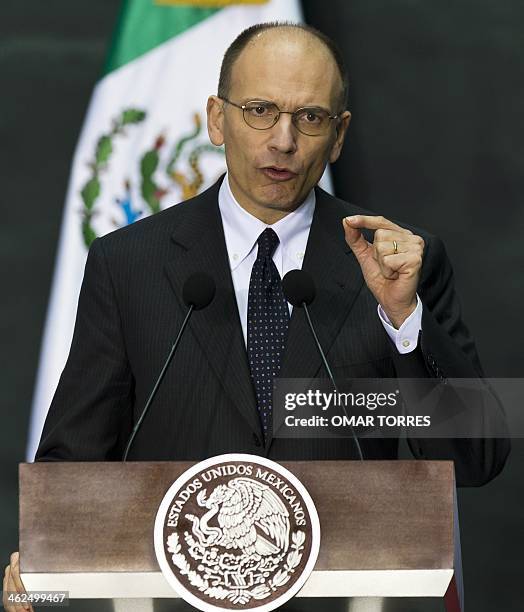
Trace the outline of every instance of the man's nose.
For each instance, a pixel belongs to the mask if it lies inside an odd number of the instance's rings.
[[[282,113],[277,122],[270,130],[271,137],[269,143],[269,149],[283,153],[292,153],[296,151],[296,143],[297,131],[293,123],[291,114]]]

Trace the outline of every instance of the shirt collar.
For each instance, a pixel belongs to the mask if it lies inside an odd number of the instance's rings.
[[[268,225],[249,213],[238,203],[231,190],[227,173],[219,190],[218,202],[223,224],[226,243],[231,269],[234,270],[250,253],[255,246],[259,236],[267,227],[271,227],[276,233],[283,250],[289,253],[290,257],[297,260],[298,267],[301,267],[301,261],[305,247],[304,234],[307,239],[315,207],[315,193],[312,189],[301,205],[294,211],[290,213],[272,225]]]

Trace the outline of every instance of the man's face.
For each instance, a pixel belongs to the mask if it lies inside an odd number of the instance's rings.
[[[338,158],[350,117],[349,111],[344,113],[340,122],[332,121],[325,135],[309,136],[301,133],[292,123],[290,114],[281,114],[277,123],[271,129],[257,130],[246,124],[241,110],[214,96],[208,99],[208,130],[212,142],[218,146],[224,144],[231,188],[238,202],[251,213],[267,223],[273,223],[298,207],[321,177],[327,162]],[[313,106],[325,108],[332,116],[342,110],[336,107],[340,88],[340,78],[335,62],[322,44],[313,37],[287,30],[276,29],[264,32],[248,44],[234,64],[229,99],[236,104],[241,105],[253,100],[274,102],[280,110],[293,111],[299,108]]]

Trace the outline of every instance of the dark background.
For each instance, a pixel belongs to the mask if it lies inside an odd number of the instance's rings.
[[[321,2],[310,0],[303,2],[306,20],[332,36],[343,50],[351,78],[350,103],[353,119],[343,154],[333,169],[337,195],[381,213],[427,229],[444,239],[454,266],[466,320],[473,332],[488,377],[521,377],[524,369],[522,311],[524,292],[523,206],[524,122],[524,45],[523,41],[524,3],[520,0],[362,0]],[[100,74],[119,5],[118,0],[91,0],[87,2],[64,0],[2,0],[0,11],[0,249],[2,266],[0,404],[1,507],[0,512],[0,563],[7,563],[9,552],[17,549],[17,463],[23,461],[32,395],[71,159],[93,86]],[[469,611],[522,611],[524,469],[524,442],[516,439],[506,469],[495,481],[480,489],[459,491],[467,606]]]

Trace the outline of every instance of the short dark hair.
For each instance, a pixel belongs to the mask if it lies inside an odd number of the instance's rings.
[[[267,30],[279,28],[293,28],[310,34],[322,42],[328,50],[336,63],[341,78],[342,86],[338,101],[339,105],[335,112],[340,112],[346,108],[348,100],[348,96],[349,82],[343,58],[339,49],[332,39],[320,31],[310,25],[285,21],[274,21],[272,22],[258,23],[242,31],[227,49],[224,55],[222,62],[218,86],[218,96],[222,98],[228,98],[231,86],[233,66],[241,53],[252,39],[258,34]]]

